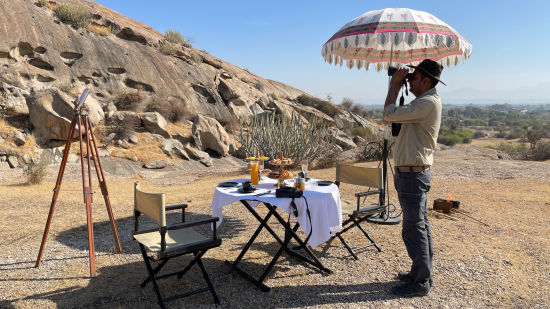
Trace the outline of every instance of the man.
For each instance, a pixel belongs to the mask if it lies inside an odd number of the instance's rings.
[[[412,264],[409,273],[399,273],[397,278],[405,283],[392,288],[392,293],[401,296],[422,296],[427,295],[433,282],[432,275],[432,267],[433,253],[432,240],[427,213],[427,193],[430,188],[430,167],[433,163],[433,154],[436,146],[438,133],[440,127],[442,106],[440,98],[436,91],[435,87],[439,81],[443,67],[435,61],[425,59],[417,66],[408,66],[416,69],[409,79],[410,90],[416,97],[411,103],[399,107],[395,104],[399,91],[408,72],[408,68],[399,69],[393,74],[384,107],[384,121],[403,124],[395,142],[393,155],[396,168],[394,182],[403,214],[402,237]]]

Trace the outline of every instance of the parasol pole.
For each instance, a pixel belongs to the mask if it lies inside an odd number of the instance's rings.
[[[388,178],[387,176],[388,170],[389,150],[388,152],[389,132],[389,126],[390,125],[386,124],[385,129],[385,135],[383,145],[382,165],[383,167],[383,191],[380,196],[379,200],[381,205],[386,205],[386,209],[379,214],[371,216],[366,220],[372,223],[383,224],[391,224],[389,225],[397,224],[401,222],[400,216],[390,217],[389,212],[389,203],[390,205],[389,195],[386,203],[385,199],[388,192]],[[393,41],[390,37],[391,42],[390,53],[390,59],[389,66],[393,65],[392,64],[393,50]],[[390,87],[391,77],[388,75],[388,91]]]

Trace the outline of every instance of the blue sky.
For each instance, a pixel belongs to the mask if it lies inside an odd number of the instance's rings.
[[[550,102],[550,0],[512,1],[479,0],[475,1],[392,1],[388,0],[354,1],[215,1],[200,1],[100,0],[96,2],[149,25],[160,32],[170,29],[174,29],[191,38],[195,48],[206,50],[211,54],[263,77],[280,81],[322,98],[330,94],[336,103],[340,103],[343,97],[348,97],[359,103],[374,104],[384,98],[387,86],[387,78],[383,72],[358,70],[326,64],[321,56],[321,46],[339,29],[347,22],[368,11],[388,7],[405,7],[430,13],[444,21],[464,36],[473,46],[473,56],[465,62],[445,69],[441,77],[449,87],[437,86],[445,102],[462,103],[466,100]]]

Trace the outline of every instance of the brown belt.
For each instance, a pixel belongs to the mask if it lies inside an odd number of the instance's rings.
[[[399,172],[422,172],[430,169],[430,166],[428,165],[424,165],[426,166],[398,166],[396,167]]]

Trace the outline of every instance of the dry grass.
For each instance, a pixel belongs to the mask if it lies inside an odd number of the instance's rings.
[[[125,158],[132,160],[135,158],[140,162],[145,164],[153,161],[167,158],[160,148],[160,141],[156,140],[146,143],[146,137],[150,135],[147,133],[133,133],[138,137],[139,143],[136,145],[130,144],[130,149],[124,149],[110,146],[110,149],[112,149],[111,156],[117,157],[119,155]]]
[[[92,32],[103,36],[107,36],[111,34],[111,28],[110,26],[106,26],[91,22],[87,27],[88,30]]]
[[[316,253],[333,274],[325,275],[284,255],[265,282],[273,288],[270,293],[262,292],[226,266],[224,260],[234,260],[258,223],[237,203],[224,207],[224,223],[219,231],[223,238],[222,246],[206,253],[204,262],[220,297],[222,308],[250,307],[263,309],[266,305],[281,308],[307,307],[386,308],[546,308],[550,300],[550,287],[546,284],[550,279],[550,176],[542,179],[528,178],[498,179],[490,177],[474,177],[458,179],[452,175],[443,175],[438,166],[454,163],[440,158],[428,200],[445,197],[452,192],[461,203],[461,209],[491,225],[486,227],[457,214],[458,221],[431,218],[435,255],[435,286],[427,297],[409,299],[395,298],[387,292],[395,282],[393,277],[396,272],[406,270],[410,262],[400,239],[400,226],[367,226],[384,251],[378,253],[371,249],[361,253],[359,262],[350,257],[338,241],[315,248]],[[123,254],[114,253],[112,235],[99,191],[95,194],[93,212],[98,274],[94,279],[88,278],[85,212],[83,207],[80,180],[76,177],[63,183],[41,268],[33,268],[50,202],[52,181],[33,186],[26,186],[17,181],[0,184],[0,193],[3,198],[0,211],[6,219],[0,229],[0,275],[0,306],[9,308],[100,307],[150,308],[157,306],[151,286],[141,289],[138,283],[145,278],[145,270],[135,243],[131,239],[132,189],[133,179],[108,181],[109,191],[123,248]],[[157,180],[141,180],[144,190],[166,192],[168,203],[188,202],[190,218],[203,218],[211,213],[210,206],[213,189],[218,182],[240,177],[236,175],[210,175],[189,183],[171,186],[159,186]],[[278,247],[269,235],[263,232],[245,259],[245,266],[258,274]],[[169,279],[161,286],[168,295],[204,284],[195,268],[181,280]],[[210,294],[201,294],[170,303],[171,307],[214,308]],[[334,169],[312,170],[310,176],[333,180]],[[358,188],[343,185],[340,193],[349,199]],[[360,242],[360,234],[355,232],[348,236],[350,242]],[[391,185],[392,203],[397,201]],[[259,206],[260,216],[267,213]],[[532,164],[521,162],[510,162],[514,164]],[[482,161],[476,168],[483,169]]]
[[[519,144],[519,139],[514,139],[494,138],[486,138],[482,139],[472,139],[472,141],[469,145],[481,147],[496,146],[500,144],[500,143],[513,144]]]

